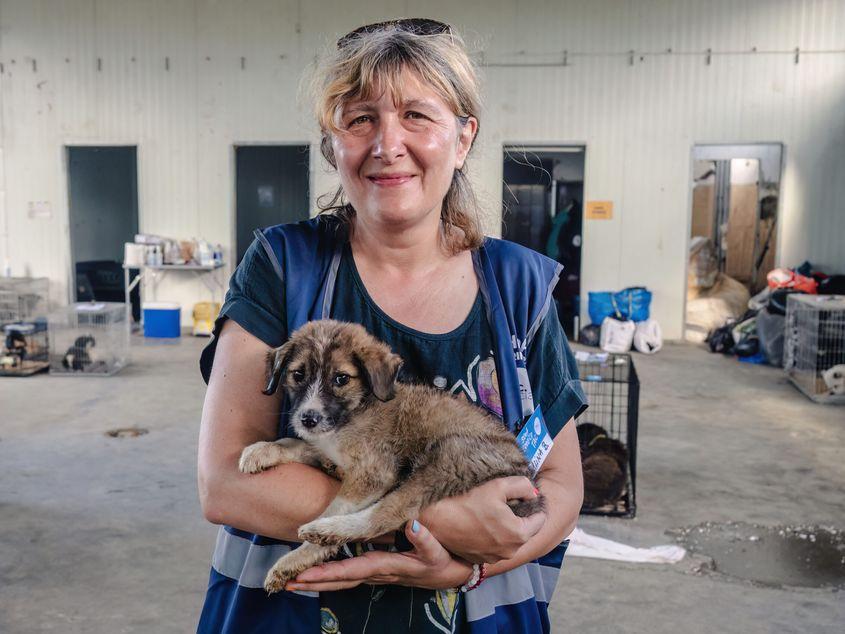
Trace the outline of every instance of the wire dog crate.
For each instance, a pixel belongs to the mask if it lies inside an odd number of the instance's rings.
[[[47,320],[49,293],[49,279],[44,278],[13,277],[15,278],[0,278],[0,355],[0,376],[28,376],[44,370],[48,367],[48,343]]]
[[[129,333],[125,303],[91,302],[73,304],[50,314],[49,321],[50,355],[50,373],[57,375],[83,375],[104,376],[113,375],[129,363]]]
[[[785,369],[792,383],[809,398],[820,403],[845,403],[845,295],[814,295],[790,294],[787,299],[785,342],[784,349]]]
[[[634,518],[636,511],[636,471],[639,391],[640,383],[630,354],[596,353],[577,351],[575,355],[583,388],[590,406],[577,420],[585,478],[585,502],[580,513],[585,514]]]

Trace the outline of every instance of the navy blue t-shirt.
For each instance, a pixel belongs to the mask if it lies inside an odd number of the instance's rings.
[[[493,352],[493,337],[479,292],[467,317],[455,330],[442,334],[428,334],[407,327],[388,316],[373,302],[358,273],[348,243],[340,261],[331,311],[332,318],[362,324],[371,334],[388,344],[404,361],[399,381],[428,384],[460,395],[501,417],[502,410]],[[395,631],[396,623],[411,624],[408,632],[460,631],[464,618],[461,597],[418,588],[363,585],[350,590],[320,594],[321,617],[339,625],[341,631],[362,631],[365,620],[370,631]],[[284,287],[277,264],[259,242],[254,241],[230,280],[230,287],[215,328],[215,335],[226,319],[232,319],[250,333],[271,347],[277,347],[287,340]],[[554,437],[567,422],[586,408],[586,400],[579,384],[576,364],[552,303],[528,350],[526,365],[535,403],[541,406],[550,434]],[[204,378],[208,381],[216,344],[215,337],[203,352],[200,365]],[[346,556],[357,554],[366,546],[355,544],[346,549]]]

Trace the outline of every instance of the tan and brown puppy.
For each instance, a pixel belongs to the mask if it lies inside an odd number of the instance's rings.
[[[295,332],[285,344],[269,354],[271,374],[265,393],[270,395],[283,383],[291,404],[290,423],[300,439],[286,438],[273,442],[258,442],[244,449],[240,461],[241,472],[255,473],[283,463],[300,462],[325,469],[343,479],[338,495],[319,518],[300,527],[298,535],[305,543],[278,560],[265,579],[265,590],[275,593],[299,573],[334,556],[345,542],[370,540],[397,529],[418,516],[421,509],[443,498],[459,495],[491,479],[515,475],[532,477],[527,463],[512,434],[500,421],[464,399],[429,387],[396,382],[402,359],[358,325],[325,320],[310,322]],[[524,517],[543,510],[542,496],[530,500],[509,502],[515,514]]]

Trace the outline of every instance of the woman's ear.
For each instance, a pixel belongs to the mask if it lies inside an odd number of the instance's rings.
[[[461,124],[460,133],[458,139],[458,145],[456,155],[456,160],[455,169],[460,170],[463,166],[467,156],[471,148],[478,130],[478,120],[471,116],[466,118],[466,123]]]

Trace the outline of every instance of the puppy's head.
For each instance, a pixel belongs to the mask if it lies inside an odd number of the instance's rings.
[[[322,320],[308,323],[293,333],[288,342],[268,354],[270,377],[264,393],[270,395],[282,384],[291,402],[290,421],[298,435],[306,440],[320,434],[339,428],[348,422],[351,414],[374,399],[386,402],[395,396],[395,383],[402,359],[391,352],[390,348],[369,335],[361,325]]]

